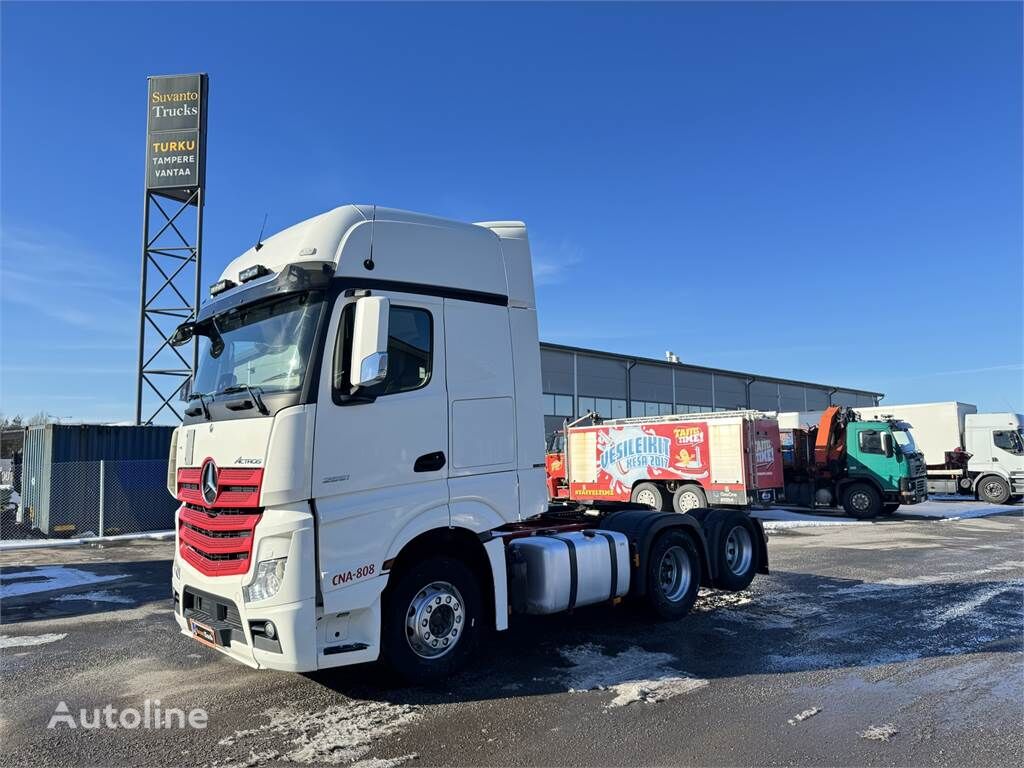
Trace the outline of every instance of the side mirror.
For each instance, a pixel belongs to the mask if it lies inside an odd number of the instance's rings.
[[[197,324],[191,321],[186,321],[177,327],[168,340],[168,343],[173,347],[178,347],[184,345],[194,337]]]
[[[893,438],[890,432],[881,432],[881,441],[883,452],[886,457],[892,457],[894,453],[893,448]]]
[[[388,366],[388,348],[390,302],[386,297],[362,297],[356,301],[350,364],[352,387],[366,387],[379,383],[386,378]]]

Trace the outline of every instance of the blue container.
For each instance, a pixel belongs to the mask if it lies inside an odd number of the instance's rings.
[[[47,424],[28,427],[25,432],[22,474],[22,503],[26,521],[50,536],[75,536],[90,532],[110,534],[172,529],[177,502],[166,492],[167,461],[173,426],[128,426]]]

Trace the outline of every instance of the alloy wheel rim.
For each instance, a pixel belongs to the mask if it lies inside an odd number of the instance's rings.
[[[413,598],[406,613],[406,636],[410,647],[416,655],[426,659],[436,659],[452,651],[462,637],[465,620],[465,608],[461,594],[454,585],[443,581],[435,581],[424,587]]]

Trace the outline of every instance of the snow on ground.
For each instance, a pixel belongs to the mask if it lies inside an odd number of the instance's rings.
[[[14,636],[0,635],[0,648],[10,648],[36,646],[55,642],[64,639],[68,633],[49,633],[47,634],[32,636]]]
[[[615,696],[607,707],[619,707],[639,702],[651,704],[660,702],[681,694],[688,693],[708,684],[708,680],[694,677],[673,667],[676,658],[670,654],[645,651],[635,646],[612,656],[606,655],[601,647],[593,644],[586,644],[560,651],[561,656],[574,665],[562,675],[571,692],[597,690],[614,692]]]
[[[140,540],[169,540],[174,538],[174,531],[157,531],[151,532],[99,537],[86,537],[62,539],[17,539],[0,541],[0,551],[26,549],[56,547],[61,548],[78,546],[86,544],[96,544]]]
[[[120,604],[134,604],[133,600],[125,596],[118,595],[105,590],[99,590],[81,593],[69,593],[50,598],[54,601],[62,602],[77,601],[83,601],[100,602]]]
[[[802,711],[798,713],[788,720],[788,724],[795,725],[816,715],[822,711],[822,708],[815,706]]]
[[[29,594],[80,587],[126,578],[128,574],[103,575],[76,568],[61,566],[43,566],[13,573],[4,573],[0,579],[0,599]]]
[[[1020,509],[1020,505],[993,505],[987,503],[950,497],[930,500],[915,505],[901,506],[894,517],[882,516],[878,520],[900,520],[902,516],[932,518],[936,520],[961,520],[996,515]],[[752,510],[751,515],[761,520],[766,531],[782,530],[793,528],[845,525],[870,525],[873,521],[861,521],[846,516],[840,511],[819,510],[815,511],[794,507],[779,506],[763,510]]]
[[[898,729],[892,723],[881,725],[872,725],[858,734],[863,738],[871,740],[883,741],[888,742],[892,737],[898,733]]]
[[[306,712],[290,707],[272,709],[263,713],[270,721],[255,728],[243,730],[221,739],[217,744],[223,748],[242,748],[238,756],[218,761],[215,765],[223,766],[234,765],[256,766],[264,763],[349,764],[363,759],[372,748],[373,742],[400,730],[420,717],[412,706],[353,700],[343,705],[333,705],[320,711]],[[406,758],[397,758],[393,761],[366,760],[364,764],[372,768],[391,768],[405,762]]]

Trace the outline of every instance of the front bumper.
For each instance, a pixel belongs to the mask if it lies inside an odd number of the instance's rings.
[[[265,511],[258,527],[249,572],[238,575],[206,575],[176,552],[172,576],[175,621],[183,634],[194,637],[192,622],[199,622],[205,645],[251,667],[303,672],[317,670],[317,613],[314,594],[316,579],[312,519],[307,511],[275,509]],[[244,588],[251,580],[258,560],[286,555],[287,559],[286,571],[278,593],[269,599],[250,602],[244,600]],[[276,631],[272,640],[262,634],[267,621],[273,622]]]
[[[208,599],[204,603],[219,606],[231,603],[235,609],[234,616],[229,609],[227,617],[188,607],[188,598],[198,591],[186,585],[181,592],[176,589],[175,620],[182,634],[195,638],[189,621],[196,621],[215,630],[215,643],[201,643],[250,667],[295,672],[314,671],[317,667],[315,637],[316,611],[313,599],[276,606],[250,609],[244,604],[204,590],[201,594]],[[265,621],[272,621],[276,629],[276,642],[281,651],[270,650],[262,636],[254,634],[253,629],[265,625]]]

